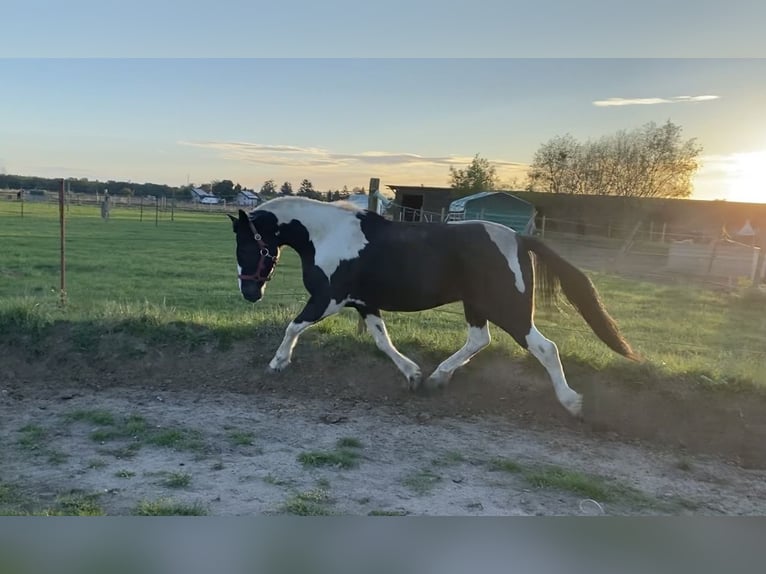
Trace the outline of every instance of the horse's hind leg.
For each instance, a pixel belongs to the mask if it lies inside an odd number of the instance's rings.
[[[365,307],[357,307],[358,311],[363,318],[367,327],[368,331],[373,338],[378,348],[390,358],[407,379],[408,385],[411,390],[415,390],[420,384],[422,376],[420,367],[410,359],[399,352],[394,346],[388,334],[385,324],[380,316],[380,311],[376,309],[372,309]]]
[[[547,371],[552,381],[555,393],[561,405],[574,416],[580,416],[582,409],[582,396],[568,386],[563,370],[556,344],[542,335],[532,323],[529,333],[525,336],[524,343],[516,340],[528,349],[531,354],[537,358]]]
[[[469,306],[464,304],[465,317],[468,324],[468,337],[464,346],[459,350],[441,363],[426,381],[426,387],[431,388],[441,387],[447,384],[456,370],[469,362],[471,358],[490,344],[491,340],[487,320]]]

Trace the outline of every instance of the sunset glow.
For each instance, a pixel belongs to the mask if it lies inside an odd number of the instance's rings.
[[[766,151],[736,154],[732,167],[732,171],[728,186],[728,197],[730,201],[753,202],[766,202]]]

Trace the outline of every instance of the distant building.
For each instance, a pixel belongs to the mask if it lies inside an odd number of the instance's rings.
[[[191,199],[194,203],[207,204],[216,204],[220,203],[220,199],[213,194],[203,189],[199,188],[192,188],[190,192],[191,194]]]
[[[244,189],[238,193],[236,199],[237,205],[242,206],[247,206],[254,207],[258,205],[264,201],[259,194],[252,190]]]

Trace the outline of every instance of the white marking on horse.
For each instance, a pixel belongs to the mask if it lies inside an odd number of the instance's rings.
[[[430,386],[443,386],[449,381],[455,371],[460,367],[468,363],[473,356],[490,344],[491,340],[488,324],[486,324],[482,327],[469,326],[469,331],[467,340],[464,346],[459,350],[441,363],[428,379],[427,384]]]
[[[365,321],[368,331],[373,338],[378,348],[387,355],[407,378],[411,387],[414,388],[420,383],[421,375],[421,371],[418,365],[398,351],[394,346],[389,337],[385,324],[381,318],[375,315],[366,315]]]
[[[242,289],[242,282],[240,278],[240,276],[242,273],[242,268],[238,263],[237,266],[237,274],[239,290],[241,291]]]
[[[514,275],[515,281],[515,285],[518,291],[523,294],[526,288],[521,271],[520,263],[518,257],[518,244],[516,238],[516,232],[505,226],[493,222],[473,220],[459,221],[450,222],[450,224],[480,224],[484,226],[490,238],[507,261],[510,268]]]
[[[287,367],[290,363],[293,351],[300,335],[315,323],[307,321],[300,323],[291,322],[286,329],[284,337],[274,357],[269,364],[270,369],[274,371],[280,371]]]
[[[574,416],[580,416],[582,408],[582,396],[568,386],[563,370],[556,344],[552,341],[545,338],[533,324],[526,339],[530,353],[537,358],[547,371],[552,381],[555,393],[560,403]]]
[[[315,264],[330,279],[342,261],[356,258],[368,242],[361,229],[361,222],[356,216],[360,210],[350,205],[338,205],[298,198],[279,198],[269,202],[265,208],[276,216],[280,223],[288,223],[292,220],[297,220],[306,228],[315,249]]]

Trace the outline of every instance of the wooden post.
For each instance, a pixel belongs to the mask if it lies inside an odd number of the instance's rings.
[[[444,222],[445,220],[445,209],[443,206],[441,209],[441,222]]]
[[[62,178],[59,194],[59,211],[60,233],[60,301],[63,307],[66,303],[66,269],[65,246],[65,225],[64,204],[65,182]]]
[[[760,249],[753,278],[752,287],[756,289],[759,287],[763,276],[763,272],[766,256],[766,231],[762,230],[759,233],[759,247]]]
[[[653,241],[654,235],[654,228],[653,221],[654,220],[650,221],[649,234],[649,240],[650,242]]]
[[[24,190],[21,190],[20,194],[21,206],[21,218],[25,217],[24,216]]]
[[[545,237],[546,221],[546,216],[544,215],[542,216],[541,227],[541,237],[543,238]]]
[[[139,221],[142,222],[143,216],[143,201],[144,197],[142,196],[141,195],[140,204],[140,216]]]
[[[155,225],[157,228],[158,224],[159,204],[159,197],[155,197]]]
[[[666,233],[667,223],[663,221],[663,225],[661,237],[661,242],[664,243],[665,243]]]

